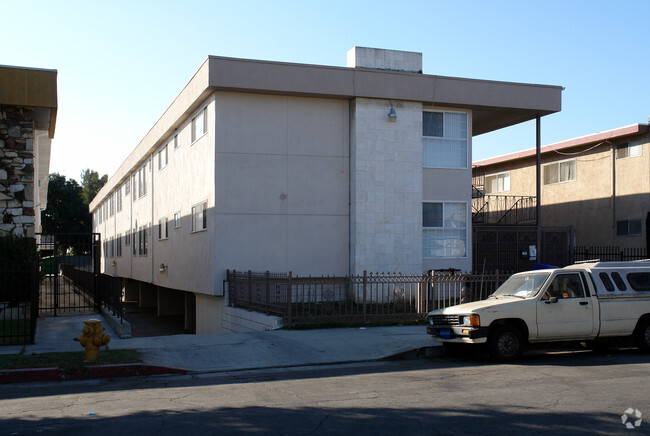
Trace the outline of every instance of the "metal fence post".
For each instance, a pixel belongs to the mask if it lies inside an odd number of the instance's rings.
[[[366,301],[367,291],[366,287],[367,283],[367,272],[368,271],[364,270],[363,275],[363,300],[362,304],[363,322],[365,323],[367,322],[366,309]]]
[[[292,271],[289,271],[288,277],[287,292],[287,319],[288,327],[291,328],[292,326]]]
[[[266,278],[265,295],[266,293],[265,302],[265,314],[269,315],[269,309],[270,289],[270,273],[267,269],[266,274]]]
[[[252,306],[252,271],[250,270],[248,270],[248,302],[247,307],[248,305],[248,310],[250,310]]]

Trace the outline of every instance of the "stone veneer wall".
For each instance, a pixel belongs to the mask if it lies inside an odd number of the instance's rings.
[[[351,274],[362,274],[364,270],[371,272],[401,272],[407,274],[419,274],[423,273],[422,252],[422,177],[423,173],[421,136],[422,128],[422,105],[418,103],[392,101],[397,114],[397,121],[391,123],[387,117],[390,107],[389,100],[357,98],[351,105],[351,172],[350,240]]]
[[[2,105],[0,111],[0,235],[10,233],[21,236],[34,236],[35,215],[34,198],[34,117],[32,109],[16,106],[10,106]]]

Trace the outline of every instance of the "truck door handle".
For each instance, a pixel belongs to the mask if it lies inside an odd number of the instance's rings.
[[[590,303],[587,301],[582,301],[578,304],[585,306],[583,305],[587,305]]]

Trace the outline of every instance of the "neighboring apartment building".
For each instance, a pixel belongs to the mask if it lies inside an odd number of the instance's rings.
[[[647,227],[650,211],[650,136],[647,123],[627,126],[553,144],[541,148],[541,208],[540,225],[545,226],[573,226],[575,230],[575,244],[579,246],[618,246],[622,248],[642,248],[648,245],[648,232]],[[474,162],[474,175],[485,175],[485,195],[536,196],[536,150],[528,150],[519,152]]]
[[[348,52],[348,68],[209,57],[153,127],[90,204],[94,231],[101,233],[105,245],[103,272],[125,278],[126,293],[138,293],[141,304],[156,305],[160,316],[184,310],[188,319],[195,310],[197,333],[229,330],[222,316],[229,310],[223,294],[226,269],[281,272],[293,271],[294,275],[344,275],[383,271],[421,274],[431,269],[451,268],[471,270],[471,137],[561,110],[561,87],[441,77],[422,74],[422,54],[356,47]]]
[[[0,65],[0,235],[5,234],[33,237],[40,231],[41,216],[40,212],[46,208],[51,142],[54,135],[57,111],[57,71]]]

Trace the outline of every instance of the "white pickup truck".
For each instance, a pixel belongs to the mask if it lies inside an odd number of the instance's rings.
[[[488,299],[432,311],[428,315],[427,333],[448,348],[458,344],[487,344],[491,357],[501,361],[512,361],[520,358],[527,343],[562,341],[584,341],[596,345],[611,338],[633,337],[638,347],[646,351],[650,350],[650,260],[626,262],[594,262],[577,264],[558,269],[537,270],[515,274],[500,286]]]

